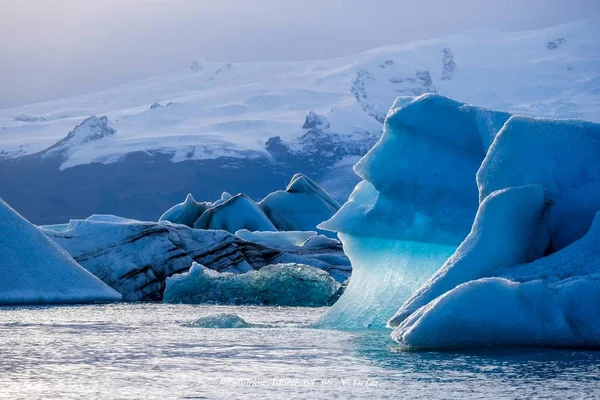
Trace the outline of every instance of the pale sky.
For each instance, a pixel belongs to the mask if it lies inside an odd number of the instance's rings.
[[[541,28],[600,13],[600,0],[271,0],[0,0],[0,108],[4,108],[99,90],[130,81],[167,73],[187,66],[196,58],[218,61],[268,61],[320,59],[356,53],[374,47],[442,36],[475,28],[497,28],[507,31]]]

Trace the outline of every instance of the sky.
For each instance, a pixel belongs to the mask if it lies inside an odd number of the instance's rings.
[[[213,61],[287,61],[328,58],[356,53],[375,47],[443,36],[475,28],[496,28],[507,31],[541,28],[600,13],[600,0],[289,0],[0,0],[0,109],[104,89],[123,83],[172,72],[188,66],[194,59],[200,58]]]

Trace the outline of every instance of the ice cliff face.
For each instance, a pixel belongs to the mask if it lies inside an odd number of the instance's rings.
[[[514,116],[509,119],[497,136],[477,174],[481,202],[473,229],[455,253],[435,275],[404,304],[389,324],[396,328],[393,335],[400,343],[415,347],[449,347],[506,345],[527,346],[599,346],[600,308],[591,302],[600,296],[598,281],[598,244],[593,242],[597,228],[596,216],[600,208],[600,182],[597,169],[600,158],[600,125],[583,121],[534,119]],[[460,324],[447,318],[447,314],[459,315],[468,302],[476,302],[484,312],[464,314]],[[510,315],[507,319],[492,318],[491,315]],[[451,340],[442,338],[451,333],[455,337]]]

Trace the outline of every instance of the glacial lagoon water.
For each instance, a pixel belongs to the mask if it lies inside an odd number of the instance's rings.
[[[324,312],[324,308],[235,307],[152,304],[113,304],[104,305],[49,307],[0,307],[0,398],[165,398],[256,399],[337,398],[510,398],[523,397],[568,399],[600,397],[600,352],[563,350],[513,349],[459,352],[402,352],[386,332],[354,332],[311,329],[310,325]],[[248,328],[220,329],[194,327],[193,321],[222,313],[237,314],[253,326]]]

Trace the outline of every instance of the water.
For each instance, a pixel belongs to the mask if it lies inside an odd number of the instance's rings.
[[[95,306],[0,308],[0,398],[208,398],[223,399],[368,398],[513,398],[517,397],[572,398],[600,397],[600,352],[560,350],[511,350],[460,352],[402,352],[391,339],[388,333],[327,331],[308,328],[326,309],[258,307],[193,306],[157,304],[116,304]],[[210,329],[191,327],[196,319],[222,313],[235,313],[257,327],[238,329]]]

